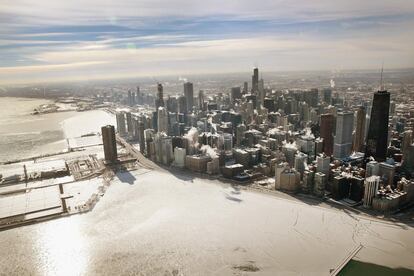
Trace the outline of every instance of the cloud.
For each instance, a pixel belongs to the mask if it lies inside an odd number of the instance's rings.
[[[256,62],[265,70],[308,70],[377,68],[380,60],[385,60],[388,67],[412,67],[414,58],[411,47],[414,43],[414,1],[359,1],[354,0],[330,1],[326,0],[312,1],[297,1],[265,0],[258,3],[246,0],[212,1],[177,0],[171,1],[150,0],[132,1],[93,0],[51,1],[7,0],[0,3],[0,49],[1,83],[46,81],[68,79],[88,79],[136,76],[242,71],[248,69]]]

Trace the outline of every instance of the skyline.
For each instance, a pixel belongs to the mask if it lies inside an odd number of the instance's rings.
[[[56,81],[112,79],[172,75],[181,75],[241,72],[258,65],[264,71],[284,71],[378,69],[383,61],[387,69],[414,68],[414,54],[412,47],[414,40],[414,3],[406,1],[371,1],[364,3],[353,1],[320,1],[309,3],[305,1],[265,1],[259,5],[244,1],[231,1],[223,3],[216,1],[197,3],[189,1],[123,1],[102,3],[98,1],[59,3],[44,1],[28,2],[23,0],[0,4],[0,21],[3,27],[0,33],[0,85]]]

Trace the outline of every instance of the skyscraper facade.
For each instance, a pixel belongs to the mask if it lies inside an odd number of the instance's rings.
[[[164,107],[163,92],[163,87],[161,83],[158,83],[157,86],[157,97],[155,101],[156,112],[157,111],[158,111],[159,106],[160,107]]]
[[[257,93],[258,92],[259,76],[259,71],[257,67],[253,69],[252,82],[252,91],[253,93]]]
[[[126,130],[125,117],[125,113],[123,112],[119,112],[117,113],[116,114],[117,130],[119,134],[119,135],[124,136],[126,135]]]
[[[357,111],[356,114],[356,124],[354,136],[353,150],[359,152],[363,152],[364,142],[365,122],[366,118],[366,114],[365,109],[363,106],[359,106]]]
[[[187,101],[185,96],[179,96],[178,99],[178,113],[187,113]]]
[[[184,85],[184,95],[186,99],[187,108],[187,112],[190,112],[193,108],[194,103],[193,102],[194,98],[193,91],[193,83],[189,82],[185,82]]]
[[[388,125],[389,115],[390,97],[390,93],[385,90],[375,92],[372,103],[372,107],[369,127],[367,135],[367,139],[365,155],[366,158],[373,157],[378,161],[385,161],[387,152],[388,144]]]
[[[198,106],[200,110],[205,110],[205,105],[204,92],[203,90],[199,90],[198,97]]]
[[[241,89],[240,87],[234,87],[232,88],[231,89],[231,98],[232,104],[236,104],[235,103],[237,99],[241,99],[242,98]]]
[[[117,159],[117,150],[115,132],[115,127],[111,125],[107,125],[102,127],[101,128],[104,150],[105,161],[108,163],[112,163],[116,161]]]
[[[157,118],[158,124],[158,132],[163,132],[166,134],[168,134],[168,127],[169,129],[168,122],[168,114],[167,110],[163,107],[160,107],[158,110],[158,114]]]
[[[341,112],[337,114],[336,129],[336,134],[334,140],[334,147],[333,154],[334,158],[341,159],[348,157],[351,153],[352,149],[352,135],[354,115],[352,112]]]
[[[327,156],[331,156],[333,152],[333,140],[334,120],[334,115],[329,113],[327,114],[322,114],[321,116],[320,129],[320,137],[323,138],[323,151]]]
[[[365,183],[364,200],[364,205],[365,207],[369,207],[372,206],[372,201],[373,199],[376,195],[379,187],[380,177],[378,176],[373,175],[365,179]]]

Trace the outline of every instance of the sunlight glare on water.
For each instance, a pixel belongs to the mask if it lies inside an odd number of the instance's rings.
[[[84,275],[86,271],[88,259],[88,244],[84,237],[78,220],[71,220],[70,223],[66,223],[67,219],[61,219],[56,221],[52,221],[45,224],[39,233],[33,248],[39,259],[39,266],[38,270],[40,275],[58,275],[62,276],[67,275]]]

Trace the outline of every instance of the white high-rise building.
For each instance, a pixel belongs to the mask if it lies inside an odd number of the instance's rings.
[[[372,201],[375,196],[377,192],[379,187],[380,177],[375,175],[374,175],[365,179],[365,184],[364,182],[365,187],[364,196],[364,206],[367,207],[371,207],[372,205]]]
[[[337,114],[336,129],[336,134],[334,140],[334,147],[333,154],[334,158],[338,159],[342,159],[347,157],[351,154],[352,148],[352,136],[353,128],[354,114],[351,112],[342,112]]]

